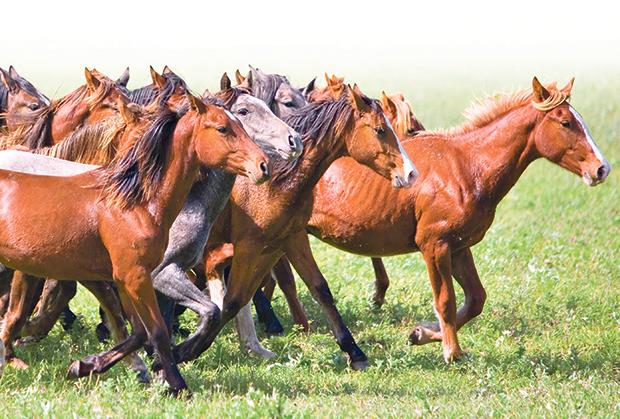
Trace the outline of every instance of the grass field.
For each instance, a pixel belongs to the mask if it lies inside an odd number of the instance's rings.
[[[99,377],[68,382],[63,376],[70,361],[105,348],[95,340],[96,306],[92,297],[82,290],[72,306],[80,316],[80,327],[67,334],[57,325],[50,336],[38,344],[18,349],[18,354],[32,366],[26,371],[7,370],[0,380],[0,416],[224,416],[450,416],[620,416],[620,126],[620,79],[609,79],[597,83],[577,80],[572,104],[580,111],[615,170],[604,185],[590,189],[577,177],[543,160],[534,163],[500,206],[493,227],[473,252],[489,297],[483,314],[460,332],[461,345],[468,351],[467,361],[448,366],[443,362],[440,346],[408,347],[407,335],[418,320],[434,319],[426,270],[419,254],[385,260],[392,282],[384,308],[374,309],[371,302],[373,275],[369,260],[342,253],[313,239],[313,249],[345,319],[361,347],[371,359],[371,368],[361,373],[349,370],[319,309],[300,282],[301,297],[313,322],[314,331],[308,336],[292,330],[284,298],[277,292],[274,304],[287,330],[286,336],[266,339],[263,344],[280,355],[272,361],[253,360],[240,352],[235,331],[229,326],[211,349],[198,360],[181,368],[195,395],[190,402],[163,397],[163,387],[138,385],[124,364]],[[448,84],[400,86],[411,100],[420,119],[430,128],[453,125],[461,121],[460,113],[475,94],[481,95],[496,85]],[[513,85],[527,87],[528,76]],[[188,314],[183,320],[191,324],[195,320]],[[383,87],[366,83],[376,91]]]

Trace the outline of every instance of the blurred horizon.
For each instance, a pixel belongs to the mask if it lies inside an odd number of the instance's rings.
[[[506,87],[526,87],[535,74],[545,81],[557,80],[562,84],[572,76],[592,82],[599,78],[616,77],[620,69],[620,31],[616,22],[618,7],[607,2],[593,0],[583,10],[564,2],[538,2],[531,0],[510,4],[482,1],[423,4],[385,0],[380,5],[342,4],[320,0],[309,3],[275,1],[258,3],[240,0],[231,7],[225,4],[192,3],[187,1],[142,3],[111,0],[87,7],[82,2],[64,1],[30,5],[11,3],[3,7],[6,17],[2,30],[12,39],[4,44],[0,66],[7,69],[10,64],[49,96],[58,97],[83,83],[83,67],[95,68],[116,79],[128,65],[131,73],[130,88],[150,83],[148,66],[152,65],[160,72],[165,64],[184,77],[193,90],[200,93],[206,88],[215,89],[224,70],[231,76],[238,67],[244,74],[250,64],[270,72],[288,75],[294,84],[301,86],[316,76],[322,85],[324,72],[346,76],[346,81],[371,82],[370,93],[374,94],[379,87],[397,91],[400,84],[442,83],[447,87],[463,79],[476,83],[472,91]]]

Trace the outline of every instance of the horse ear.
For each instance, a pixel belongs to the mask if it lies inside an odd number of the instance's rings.
[[[324,75],[327,85],[328,86],[332,85],[331,84],[331,80],[329,76],[326,71],[326,73]]]
[[[130,76],[129,67],[127,67],[121,75],[116,81],[116,83],[124,87],[126,87],[128,83]]]
[[[240,72],[238,68],[235,72],[235,76],[237,84],[242,84],[246,79]]]
[[[396,105],[392,99],[388,96],[386,94],[383,90],[381,94],[381,100],[380,98],[382,109],[389,115],[396,116],[397,113],[397,109]]]
[[[570,81],[568,82],[566,86],[561,89],[561,90],[567,97],[570,96],[573,86],[575,78],[576,77],[572,77]]]
[[[360,95],[362,95],[363,94],[361,90],[357,84],[358,83],[354,83],[353,90]],[[341,81],[343,81],[342,79]]]
[[[89,90],[93,91],[97,89],[100,86],[101,82],[93,72],[92,72],[87,68],[85,68],[85,73],[86,83]]]
[[[315,87],[316,77],[312,79],[302,90],[303,95],[306,96],[310,94],[311,92],[315,90]]]
[[[17,72],[13,66],[11,64],[9,68],[9,73],[12,78],[15,79],[20,78],[19,74]]]
[[[166,84],[166,79],[161,75],[151,66],[150,67],[150,72],[153,83],[154,84],[160,89],[162,89]]]
[[[204,103],[204,102],[190,93],[188,92],[187,91],[186,96],[190,104],[190,108],[200,114],[205,113],[206,111],[206,107]]]
[[[220,90],[224,91],[227,90],[231,89],[231,81],[226,72],[224,72],[221,78],[220,83]]]
[[[0,69],[0,78],[2,82],[10,92],[15,92],[15,91],[18,87],[14,80],[11,77],[9,73],[5,70],[1,68]]]
[[[126,104],[124,100],[119,100],[117,105],[120,113],[122,117],[126,124],[128,124],[134,121],[136,116],[135,112],[135,108],[132,108]]]
[[[174,74],[174,72],[168,67],[170,66],[165,65],[163,69],[162,74]]]
[[[550,95],[549,91],[541,84],[537,78],[538,77],[534,77],[532,81],[532,83],[534,99],[536,102],[542,102],[547,99]]]
[[[349,101],[352,107],[357,110],[361,112],[367,110],[368,106],[360,94],[359,94],[349,85],[347,85],[347,89],[348,93]]]

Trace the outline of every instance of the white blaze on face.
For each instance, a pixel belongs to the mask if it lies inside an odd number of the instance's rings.
[[[387,125],[394,135],[396,139],[400,154],[403,160],[403,180],[408,183],[409,179],[409,174],[413,174],[413,180],[418,177],[419,173],[413,162],[410,159],[406,151],[402,146],[401,142],[398,136],[394,130],[388,118],[384,116]]]
[[[593,152],[600,162],[600,165],[604,167],[605,173],[600,181],[604,180],[607,177],[611,170],[611,166],[607,160],[604,156],[596,143],[593,138],[589,129],[582,116],[569,104],[569,109],[577,121],[580,125]],[[584,176],[584,181],[589,185],[593,182],[589,174],[585,173]]]

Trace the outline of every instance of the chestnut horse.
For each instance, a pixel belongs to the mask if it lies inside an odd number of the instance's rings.
[[[258,188],[239,178],[234,187],[230,203],[216,224],[209,241],[208,250],[225,258],[230,255],[231,243],[234,248],[226,294],[222,300],[222,320],[212,328],[210,338],[211,343],[223,326],[247,304],[262,282],[265,276],[298,236],[305,235],[305,228],[312,209],[311,191],[332,162],[340,156],[349,155],[391,180],[394,187],[407,187],[415,177],[415,168],[401,148],[400,143],[378,103],[363,96],[348,87],[345,95],[337,100],[331,99],[311,104],[292,114],[286,121],[303,136],[304,150],[297,164],[274,163],[274,178]],[[301,275],[326,314],[341,349],[348,354],[354,368],[363,368],[367,361],[365,354],[359,349],[337,310],[325,279]],[[220,278],[222,273],[212,269],[211,259],[207,258],[205,263],[212,299],[221,298]],[[296,264],[301,259],[299,254],[290,254],[291,259],[300,272],[305,268]]]
[[[58,281],[47,279],[41,295],[36,315],[24,325],[21,334],[28,340],[39,339],[47,334],[62,313],[62,327],[69,330],[76,317],[68,307],[68,303],[75,295],[77,290],[75,281]],[[186,99],[187,86],[183,80],[175,74],[166,65],[163,76],[150,67],[150,73],[153,80],[152,84],[130,91],[125,88],[129,76],[128,68],[116,82],[117,87],[128,95],[130,101],[143,105],[150,105],[155,102],[172,110],[178,109]],[[88,140],[84,134],[75,135],[51,148],[39,148],[36,152],[67,160],[83,163],[100,165],[109,163],[116,153],[118,145],[114,138],[107,139],[96,133],[90,135],[93,140]],[[97,327],[97,335],[101,341],[105,341],[109,336],[109,330],[102,321]],[[92,74],[96,77],[112,82],[96,70],[92,70]],[[93,125],[93,131],[106,130],[106,126],[101,124]],[[115,124],[115,119],[108,119],[108,123]],[[0,308],[0,316],[5,311]]]
[[[106,167],[75,176],[65,177],[43,176],[0,170],[0,195],[5,204],[0,219],[0,262],[27,273],[18,279],[23,300],[32,290],[31,275],[61,279],[80,278],[93,281],[106,281],[113,278],[118,288],[124,309],[132,321],[133,335],[111,351],[76,361],[70,369],[70,374],[78,376],[104,371],[142,345],[147,337],[155,349],[166,380],[173,394],[187,388],[170,351],[170,339],[156,301],[150,274],[160,262],[166,248],[168,233],[203,165],[232,171],[249,177],[258,184],[269,178],[269,168],[264,154],[249,138],[237,120],[220,107],[206,104],[189,94],[190,108],[177,113],[161,107],[156,118],[144,135]],[[9,346],[24,320],[17,311],[20,303],[12,298],[2,335],[8,356],[15,356]],[[52,224],[35,222],[50,207],[56,207],[56,222]],[[59,199],[66,204],[60,207],[55,204]]]
[[[314,209],[308,225],[308,231],[323,241],[348,252],[373,257],[397,255],[420,251],[425,259],[434,297],[434,306],[438,323],[421,323],[414,328],[410,336],[411,343],[417,345],[442,341],[444,358],[448,363],[463,356],[457,337],[457,330],[482,312],[486,294],[478,275],[470,248],[482,240],[493,221],[497,205],[514,185],[530,163],[539,158],[544,158],[583,178],[587,185],[594,186],[604,181],[612,168],[595,143],[582,117],[567,100],[570,96],[573,80],[565,88],[543,87],[535,77],[532,90],[483,101],[466,112],[469,120],[463,126],[447,131],[423,131],[404,143],[405,149],[415,157],[421,175],[410,190],[395,191],[380,177],[348,158],[337,160],[314,189]],[[465,304],[457,311],[452,277],[464,288]],[[307,247],[307,237],[301,238],[290,246]],[[349,200],[334,199],[346,193]],[[437,164],[435,156],[441,156],[441,164]],[[367,198],[381,195],[381,200]],[[319,275],[318,267],[314,266],[315,274]]]
[[[288,260],[284,256],[274,268],[273,275],[268,275],[264,283],[265,293],[267,300],[271,300],[277,280],[289,306],[294,322],[302,327],[304,331],[309,331],[309,325],[306,313],[297,295],[295,282]],[[424,130],[424,126],[416,117],[409,102],[400,93],[389,95],[382,91],[381,98],[381,105],[388,119],[392,124],[397,135],[405,142],[409,140],[418,132]],[[268,302],[262,301],[259,293],[254,298],[259,322],[263,323],[266,333],[271,334],[275,331],[283,331],[282,327]],[[338,98],[342,93],[345,79],[334,76],[330,77],[326,74],[327,87],[320,89],[310,89],[309,99],[314,101],[329,97]],[[375,283],[377,291],[375,296],[380,295],[380,291],[387,288],[389,280],[381,259],[372,257],[372,261],[376,277]],[[246,336],[240,336],[241,341],[248,347],[261,347],[257,341],[253,341],[256,334],[252,333]],[[246,321],[248,325],[252,322],[251,318]]]

